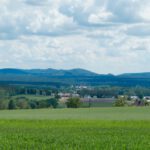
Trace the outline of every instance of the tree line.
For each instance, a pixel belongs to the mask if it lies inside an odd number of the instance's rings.
[[[54,98],[53,98],[42,100],[36,101],[38,100],[30,100],[25,97],[19,97],[15,99],[7,99],[9,98],[5,99],[7,98],[4,99],[0,99],[0,109],[32,109],[47,108],[57,108],[58,104],[58,99]]]
[[[96,97],[100,98],[109,97],[118,97],[118,95],[122,95],[135,96],[141,97],[146,96],[150,96],[150,88],[142,87],[138,86],[134,87],[122,87],[106,86],[104,87],[97,87],[89,89],[81,89],[77,91],[80,96],[83,97],[89,95],[92,97],[96,96]]]

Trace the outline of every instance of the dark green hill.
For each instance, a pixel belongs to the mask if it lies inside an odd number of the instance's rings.
[[[101,85],[120,86],[128,86],[126,87],[133,86],[139,86],[150,87],[150,73],[138,73],[122,74],[117,76],[110,74],[99,74],[83,69],[62,70],[50,69],[52,68],[46,69],[17,69],[7,68],[5,69],[0,69],[0,84],[34,84],[59,86],[80,85],[90,85],[94,86]]]
[[[48,76],[46,75],[53,76],[94,76],[99,75],[95,73],[84,69],[79,69],[63,70],[62,69],[58,70],[49,68],[50,69],[39,69],[25,70],[27,73],[37,75],[44,75]]]
[[[25,70],[19,69],[5,68],[4,69],[0,69],[0,74],[27,74],[27,72]]]
[[[150,72],[145,72],[143,73],[127,73],[119,75],[119,77],[132,78],[150,78]]]

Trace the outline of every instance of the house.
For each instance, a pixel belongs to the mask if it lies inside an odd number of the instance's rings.
[[[71,93],[58,93],[58,95],[62,98],[63,97],[67,98],[71,97]]]
[[[144,96],[144,98],[142,99],[146,100],[150,100],[150,96]]]
[[[76,93],[74,93],[70,95],[72,96],[70,97],[78,97],[79,99],[80,95]]]
[[[76,86],[76,89],[88,89],[88,87],[83,85],[79,85],[81,86]]]
[[[133,100],[139,100],[139,97],[137,96],[130,96],[130,99]]]

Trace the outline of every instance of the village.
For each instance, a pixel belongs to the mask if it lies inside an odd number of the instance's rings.
[[[105,97],[99,98],[96,96],[86,95],[83,97],[82,98],[79,94],[75,93],[64,93],[60,92],[59,94],[58,92],[59,100],[61,103],[65,103],[69,98],[79,98],[81,103],[85,104],[90,103],[90,105],[91,107],[93,103],[96,108],[96,103],[97,105],[97,107],[106,106],[113,106],[118,99],[120,98],[124,99],[125,102],[127,106],[146,106],[150,104],[150,96],[143,96],[142,98],[138,96],[133,96],[123,95],[119,95],[115,97],[114,96],[112,97]],[[87,106],[89,106],[88,104]]]

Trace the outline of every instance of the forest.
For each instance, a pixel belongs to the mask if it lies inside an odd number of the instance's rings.
[[[113,97],[117,99],[118,96],[129,96],[127,97],[133,96],[137,96],[141,98],[145,96],[150,96],[150,88],[143,87],[139,86],[133,87],[129,87],[109,86],[91,86],[84,88],[80,89],[74,86],[57,88],[55,87],[45,86],[17,85],[1,85],[0,88],[0,109],[29,109],[50,108],[59,108],[63,106],[60,106],[59,101],[61,98],[58,93],[66,93],[73,94],[75,93],[79,95],[79,98],[83,98],[88,96],[92,97],[96,97],[101,99],[104,98],[111,98]]]

